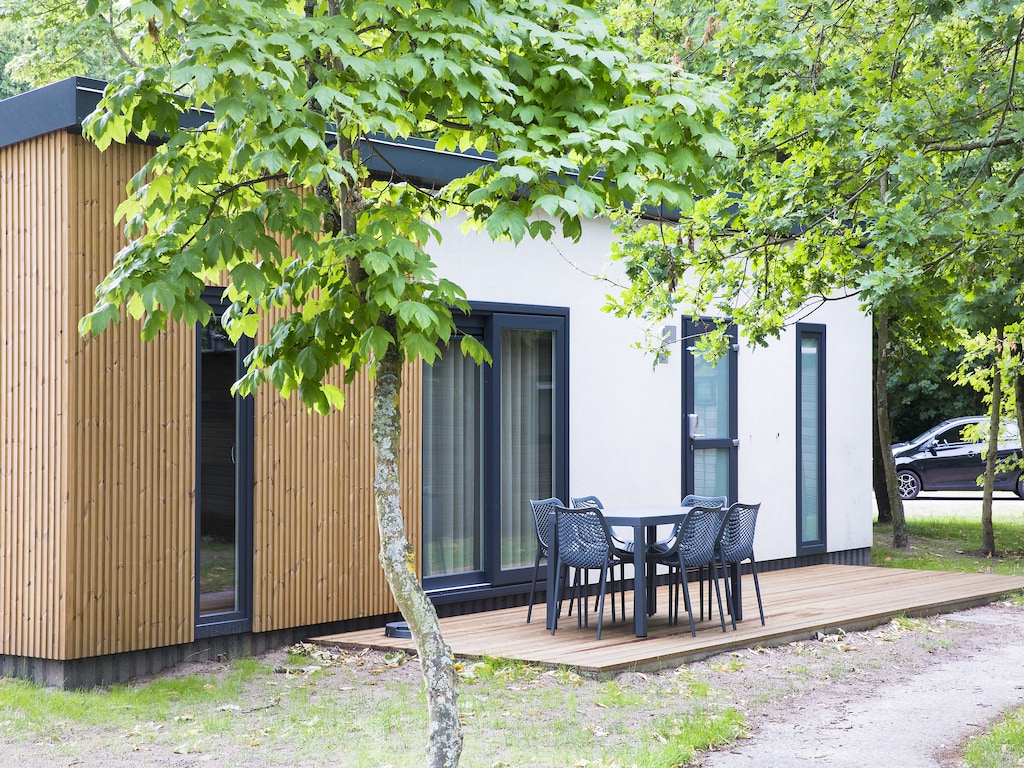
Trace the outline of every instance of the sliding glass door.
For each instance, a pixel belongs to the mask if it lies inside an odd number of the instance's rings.
[[[435,364],[424,368],[424,440],[423,547],[424,577],[429,587],[508,584],[529,580],[536,551],[534,527],[529,500],[564,494],[567,487],[567,314],[556,311],[503,311],[499,304],[475,308],[472,316],[460,322],[460,332],[476,336],[491,352],[493,364],[480,366],[462,355],[456,339]]]

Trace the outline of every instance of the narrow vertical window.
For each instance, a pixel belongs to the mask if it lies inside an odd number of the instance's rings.
[[[825,407],[824,326],[799,324],[797,328],[798,341],[797,362],[797,464],[798,552],[805,554],[817,553],[825,550]]]
[[[203,295],[215,313],[207,326],[198,328],[197,361],[197,466],[195,580],[195,606],[196,638],[251,631],[252,605],[253,450],[253,403],[251,398],[234,397],[230,389],[242,373],[244,356],[252,349],[252,340],[243,337],[237,345],[230,340],[221,323],[224,305],[219,299],[220,289],[209,289]]]

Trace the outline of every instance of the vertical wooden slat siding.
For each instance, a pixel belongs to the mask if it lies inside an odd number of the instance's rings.
[[[159,339],[148,344],[139,338],[139,324],[129,320],[94,339],[83,340],[76,332],[77,320],[94,305],[94,288],[109,270],[124,238],[112,214],[124,196],[125,185],[153,150],[139,145],[118,146],[102,153],[81,138],[69,135],[68,194],[71,235],[67,266],[68,284],[66,331],[69,377],[74,395],[67,414],[71,476],[67,521],[73,554],[69,562],[68,625],[70,658],[75,658],[190,642],[194,635],[193,575],[195,456],[195,334],[192,328],[173,326]]]
[[[345,410],[326,417],[308,412],[295,396],[286,401],[267,389],[259,393],[256,400],[254,527],[254,631],[260,631],[395,612],[396,608],[378,561],[379,542],[373,496],[373,456],[370,436],[371,384],[364,376],[346,388]],[[419,362],[407,364],[401,400],[403,424],[400,465],[403,509],[411,544],[418,552],[421,514],[421,368]]]
[[[103,153],[79,137],[58,132],[0,150],[0,416],[0,654],[57,659],[71,659],[191,642],[194,638],[194,572],[196,424],[195,330],[178,325],[152,344],[140,341],[138,324],[129,320],[94,339],[82,340],[76,331],[79,318],[93,306],[93,289],[108,270],[124,239],[112,216],[127,183],[152,150],[139,145],[113,146]],[[255,406],[253,630],[258,632],[394,612],[395,607],[377,559],[378,539],[373,503],[369,383],[362,377],[349,388],[346,410],[324,418],[268,390],[258,393]],[[421,520],[421,367],[410,362],[402,395],[403,433],[401,446],[403,502],[411,542],[418,552]]]
[[[13,654],[57,658],[66,652],[65,588],[66,556],[64,437],[60,417],[67,381],[60,367],[63,318],[59,302],[39,300],[43,296],[61,296],[66,290],[60,264],[66,249],[65,211],[60,193],[66,156],[59,136],[45,136],[33,141],[0,150],[0,335],[4,343],[0,380],[3,397],[0,456],[2,519],[0,525],[0,650]]]

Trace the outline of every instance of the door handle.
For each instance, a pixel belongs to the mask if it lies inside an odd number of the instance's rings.
[[[688,436],[692,439],[705,437],[704,433],[697,433],[699,418],[698,414],[692,413],[688,415]]]

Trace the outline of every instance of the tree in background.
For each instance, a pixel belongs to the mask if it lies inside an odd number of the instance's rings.
[[[738,107],[724,127],[738,147],[737,155],[715,165],[706,183],[712,193],[700,199],[678,229],[663,229],[633,220],[619,253],[635,283],[613,306],[620,314],[664,317],[678,307],[732,317],[757,344],[826,302],[853,297],[874,315],[877,339],[876,408],[880,446],[891,443],[887,396],[889,340],[897,334],[925,348],[948,343],[968,317],[948,314],[952,297],[964,295],[972,329],[985,303],[972,301],[1002,275],[1019,276],[1022,271],[1022,123],[1017,81],[1023,24],[1016,1],[977,3],[862,0],[727,3],[710,0],[625,1],[614,5],[624,30],[655,56],[717,80],[728,87]],[[890,452],[882,448],[896,547],[908,541]]]
[[[127,10],[147,31],[134,39],[128,55],[145,65],[115,77],[85,129],[101,148],[134,135],[168,137],[130,184],[122,209],[129,241],[98,290],[98,304],[79,326],[84,333],[97,333],[119,320],[122,307],[142,322],[142,337],[152,340],[169,322],[206,323],[211,311],[200,296],[206,284],[227,275],[225,327],[234,340],[244,334],[258,339],[236,390],[247,394],[264,382],[322,412],[343,406],[343,391],[325,378],[338,367],[349,381],[364,371],[373,377],[374,484],[382,563],[394,597],[414,635],[426,683],[430,719],[429,766],[457,765],[462,747],[453,660],[416,573],[415,557],[403,529],[398,482],[399,394],[404,362],[420,358],[431,364],[453,334],[452,308],[468,308],[462,289],[437,274],[426,249],[441,236],[430,222],[454,212],[495,239],[581,235],[582,219],[639,199],[684,210],[700,192],[713,160],[731,149],[714,125],[723,101],[699,79],[673,66],[640,64],[585,1],[525,0],[520,2],[309,0],[224,1],[137,0]],[[494,161],[438,190],[422,189],[396,173],[387,184],[369,179],[362,139],[377,132],[396,138],[417,134],[435,137],[439,149],[488,152]],[[213,117],[195,130],[179,128],[181,114],[211,104]],[[482,360],[485,350],[470,337],[463,337],[462,350]]]
[[[120,3],[106,2],[99,5],[94,15],[87,14],[84,0],[40,0],[30,3],[23,0],[0,0],[0,99],[71,76],[84,76],[106,79],[122,71],[131,61],[126,49],[131,38],[145,27],[130,21]]]

